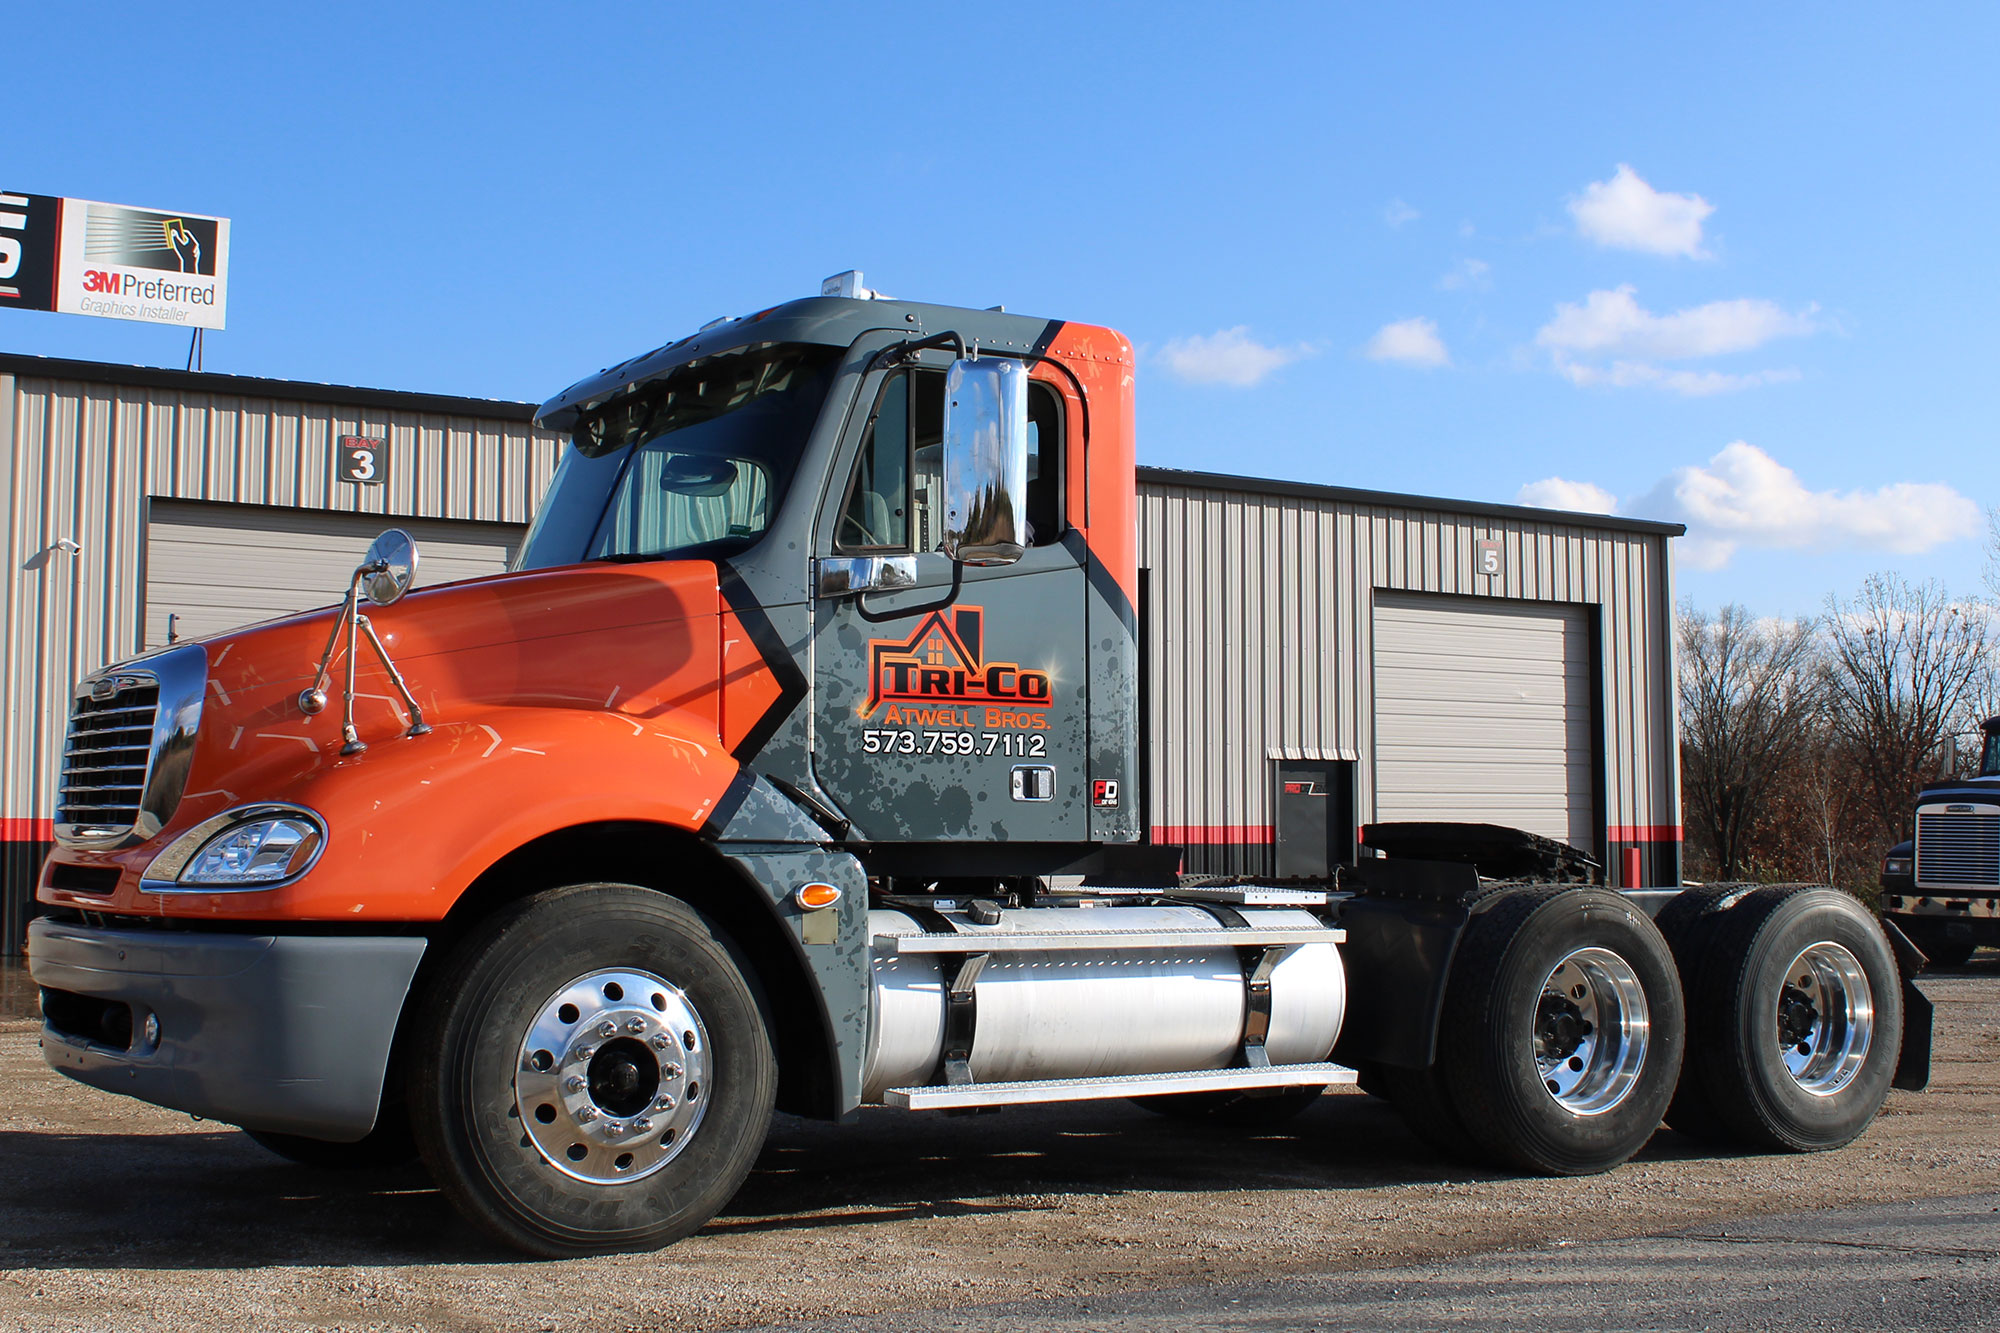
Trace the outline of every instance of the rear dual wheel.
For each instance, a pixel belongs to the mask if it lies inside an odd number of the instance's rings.
[[[1447,987],[1437,1061],[1429,1070],[1385,1070],[1385,1088],[1419,1135],[1449,1155],[1553,1175],[1589,1174],[1610,1169],[1633,1155],[1653,1133],[1673,1093],[1682,1055],[1684,1009],[1671,955],[1651,920],[1618,895],[1597,889],[1512,889],[1491,897],[1466,927]]]
[[[745,1178],[766,1135],[775,1095],[776,1064],[759,1001],[730,941],[689,906],[651,890],[621,885],[579,885],[537,895],[505,910],[463,943],[425,994],[411,1079],[411,1119],[422,1156],[448,1198],[474,1224],[501,1243],[549,1257],[657,1248],[698,1229],[724,1205]]]
[[[1887,939],[1871,914],[1850,896],[1832,888],[1794,885],[1759,889],[1724,906],[1691,903],[1672,924],[1677,963],[1691,1002],[1690,1059],[1667,1123],[1696,1138],[1791,1151],[1815,1151],[1841,1147],[1863,1132],[1885,1103],[1900,1056],[1902,1013],[1901,981]]]

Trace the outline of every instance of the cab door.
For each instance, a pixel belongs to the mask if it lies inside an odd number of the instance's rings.
[[[1083,842],[1088,836],[1086,581],[1083,545],[1066,537],[1061,511],[1062,401],[1047,385],[1030,384],[1029,548],[1016,563],[993,567],[963,566],[936,551],[941,537],[945,362],[934,359],[875,375],[862,391],[871,409],[851,426],[819,524],[815,554],[822,559],[887,558],[914,575],[910,587],[814,597],[814,759],[817,782],[869,842]]]

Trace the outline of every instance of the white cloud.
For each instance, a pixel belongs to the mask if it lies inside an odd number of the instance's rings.
[[[1581,194],[1568,200],[1568,207],[1580,235],[1602,246],[1698,259],[1711,257],[1701,247],[1703,222],[1715,208],[1699,195],[1658,192],[1624,163],[1609,180],[1587,184]]]
[[[1537,333],[1536,343],[1556,351],[1658,359],[1681,359],[1713,356],[1751,350],[1776,338],[1807,335],[1817,331],[1816,307],[1790,313],[1770,301],[1747,298],[1714,302],[1664,315],[1655,315],[1637,304],[1634,287],[1629,285],[1592,292],[1582,305],[1559,303],[1554,318]]]
[[[1800,376],[1796,369],[1783,368],[1737,374],[1715,371],[1669,370],[1646,363],[1617,361],[1606,367],[1596,367],[1558,359],[1557,370],[1579,386],[1656,387],[1691,397],[1708,396],[1772,384],[1797,380]]]
[[[1899,481],[1870,490],[1810,491],[1793,470],[1747,442],[1736,440],[1701,465],[1675,469],[1640,497],[1624,504],[1595,484],[1552,477],[1522,487],[1518,497],[1521,504],[1596,512],[1619,512],[1687,524],[1689,534],[1676,544],[1677,558],[1696,568],[1721,569],[1741,547],[1800,550],[1852,549],[1914,555],[1979,533],[1983,519],[1978,505],[1946,484]]]
[[[1474,258],[1467,258],[1462,260],[1438,280],[1437,286],[1442,290],[1455,290],[1467,288],[1485,290],[1491,287],[1490,271],[1492,267],[1487,262]]]
[[[1416,317],[1384,325],[1370,340],[1363,351],[1371,359],[1427,368],[1441,367],[1450,364],[1450,357],[1433,321],[1426,318]]]
[[[1196,335],[1167,341],[1158,358],[1172,376],[1185,382],[1250,387],[1256,385],[1278,369],[1317,351],[1310,345],[1279,346],[1260,343],[1250,335],[1248,326],[1241,325],[1206,336]]]
[[[1580,482],[1552,476],[1523,486],[1517,494],[1517,503],[1533,507],[1585,513],[1614,514],[1618,511],[1617,497],[1605,489],[1590,482]]]
[[[1399,228],[1409,222],[1421,217],[1420,212],[1399,197],[1391,200],[1385,207],[1383,215],[1385,223],[1393,228]]]
[[[1798,378],[1797,370],[1775,369],[1738,373],[1662,369],[1653,362],[1715,357],[1750,351],[1779,338],[1807,336],[1821,329],[1816,305],[1790,312],[1767,300],[1743,298],[1713,302],[1663,315],[1652,313],[1638,304],[1633,286],[1591,292],[1582,304],[1558,303],[1554,317],[1537,332],[1535,344],[1547,350],[1557,371],[1580,386],[1654,387],[1692,396],[1729,392]]]

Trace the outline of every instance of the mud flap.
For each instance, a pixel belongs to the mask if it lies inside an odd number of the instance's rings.
[[[1881,923],[1897,961],[1903,1004],[1904,1027],[1899,1063],[1891,1086],[1897,1089],[1917,1092],[1926,1089],[1930,1081],[1933,1038],[1934,1006],[1913,982],[1930,961],[1894,922],[1884,919]]]
[[[1472,866],[1407,860],[1365,862],[1357,869],[1363,892],[1342,905],[1339,924],[1349,935],[1340,952],[1347,974],[1348,1006],[1334,1060],[1360,1070],[1375,1063],[1421,1069],[1433,1064],[1446,986],[1457,947],[1471,914],[1468,905],[1480,892],[1479,878]]]

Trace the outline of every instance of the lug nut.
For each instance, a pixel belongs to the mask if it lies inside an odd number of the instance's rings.
[[[583,1092],[587,1086],[587,1080],[579,1075],[572,1075],[566,1079],[563,1086],[566,1093],[575,1094]]]
[[[672,1111],[677,1105],[675,1098],[670,1094],[663,1093],[659,1096],[654,1104],[653,1110],[664,1112]]]
[[[663,1051],[669,1048],[671,1041],[665,1034],[657,1034],[650,1039],[649,1045],[656,1051]]]
[[[645,1031],[646,1026],[645,1019],[638,1017],[632,1017],[625,1023],[625,1030],[635,1036]]]
[[[662,1065],[661,1074],[662,1079],[669,1080],[678,1079],[683,1073],[682,1067],[675,1063],[669,1062]]]
[[[570,1053],[570,1060],[578,1062],[588,1062],[595,1052],[595,1048],[587,1044],[574,1047]]]
[[[622,1135],[625,1127],[622,1122],[612,1120],[605,1123],[604,1132],[607,1137],[618,1137]]]
[[[653,1127],[652,1122],[649,1118],[642,1117],[633,1121],[630,1126],[634,1133],[642,1134],[650,1131]]]
[[[597,1035],[606,1038],[614,1037],[618,1031],[616,1023],[610,1020],[606,1020],[597,1027]]]
[[[587,1124],[598,1118],[598,1112],[594,1107],[586,1106],[577,1110],[575,1117],[579,1122]]]

